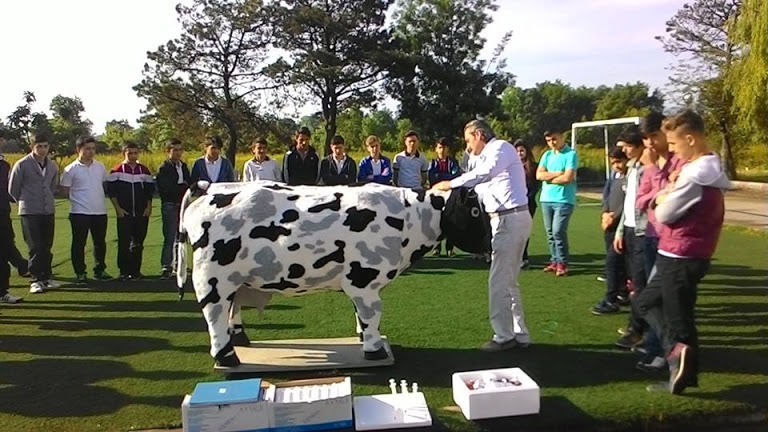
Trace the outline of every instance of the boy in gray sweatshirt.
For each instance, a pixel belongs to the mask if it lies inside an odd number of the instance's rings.
[[[55,211],[54,192],[57,188],[58,166],[48,157],[49,147],[47,136],[37,134],[30,143],[31,152],[15,163],[11,172],[8,191],[10,195],[18,204],[18,212],[21,218],[23,237],[29,248],[29,272],[31,276],[30,293],[41,293],[50,288],[59,287],[51,279],[52,248],[54,235]]]

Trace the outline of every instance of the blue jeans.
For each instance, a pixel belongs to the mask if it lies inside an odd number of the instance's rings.
[[[178,226],[178,219],[181,205],[173,202],[163,202],[161,208],[161,212],[164,238],[161,256],[161,265],[163,270],[172,270],[176,262],[176,245]]]
[[[540,202],[550,254],[550,263],[556,263],[567,264],[569,260],[569,253],[567,232],[569,221],[575,205],[563,203]]]

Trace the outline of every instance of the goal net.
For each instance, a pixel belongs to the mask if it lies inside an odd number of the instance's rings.
[[[640,120],[640,117],[624,117],[626,118],[621,118],[602,120],[583,122],[573,123],[571,133],[571,144],[573,149],[576,150],[578,139],[577,133],[578,129],[591,128],[602,128],[603,131],[605,158],[605,170],[606,182],[610,177],[610,170],[609,155],[611,144],[609,141],[609,135],[608,126],[624,124],[639,124]]]

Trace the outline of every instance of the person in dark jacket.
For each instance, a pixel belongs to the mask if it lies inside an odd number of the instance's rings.
[[[15,244],[15,237],[10,215],[12,198],[8,193],[8,185],[11,166],[0,153],[0,234],[0,277],[0,303],[5,303],[12,304],[21,302],[24,298],[12,295],[9,292],[10,268],[9,263],[18,268],[20,274],[27,274],[27,262],[21,255]],[[5,143],[5,137],[4,132],[0,129],[0,149]]]
[[[157,191],[161,200],[161,211],[164,241],[161,256],[161,279],[167,279],[172,275],[176,260],[176,248],[179,216],[182,199],[190,184],[190,173],[186,164],[181,159],[183,152],[183,147],[180,139],[172,138],[167,142],[166,147],[167,158],[161,165],[156,176]]]
[[[283,179],[286,184],[291,185],[316,185],[319,177],[319,157],[314,148],[310,145],[311,133],[307,127],[303,127],[295,134],[295,145],[290,148],[283,158]]]
[[[622,148],[617,147],[608,155],[613,174],[604,189],[602,204],[601,227],[604,232],[606,252],[605,265],[606,292],[604,298],[592,308],[592,314],[599,315],[620,312],[620,294],[624,294],[627,279],[626,262],[626,256],[617,252],[613,246],[613,241],[624,209],[625,189],[625,180],[627,169],[628,158]]]
[[[320,184],[328,186],[347,185],[355,182],[357,175],[357,165],[355,161],[345,153],[345,142],[342,136],[337,135],[332,138],[330,145],[332,154],[322,160],[320,164]]]
[[[230,161],[220,155],[222,144],[221,138],[217,136],[208,136],[204,145],[205,149],[205,154],[197,159],[193,164],[190,175],[190,185],[200,180],[208,181],[210,183],[235,182],[235,176],[234,169]]]
[[[118,256],[118,266],[120,270],[120,280],[140,279],[143,254],[143,243],[147,234],[148,222],[152,209],[151,201],[155,190],[155,183],[150,171],[147,167],[138,162],[139,150],[137,143],[129,141],[123,144],[124,161],[113,167],[107,179],[107,194],[114,206],[117,218]]]
[[[435,147],[436,157],[431,161],[428,170],[428,178],[430,186],[438,183],[441,181],[449,181],[459,176],[462,172],[456,159],[450,155],[450,147],[447,138],[442,137],[437,140]],[[446,255],[450,257],[454,255],[454,248],[450,239],[446,238],[445,245]],[[442,254],[441,247],[442,246],[439,242],[434,249],[433,254],[439,256]]]
[[[536,178],[536,173],[538,166],[532,153],[522,140],[519,139],[515,141],[514,145],[520,158],[523,163],[526,179],[528,206],[529,214],[533,217],[537,208],[536,196],[540,188],[540,183]],[[530,267],[528,250],[529,242],[527,240],[524,252],[523,261],[521,265],[524,270]]]

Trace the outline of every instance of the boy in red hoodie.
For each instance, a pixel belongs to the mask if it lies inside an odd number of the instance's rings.
[[[650,204],[654,208],[659,230],[658,256],[647,286],[637,297],[637,307],[645,320],[661,336],[670,372],[669,382],[659,386],[649,386],[648,390],[663,390],[679,395],[686,387],[698,387],[698,342],[694,311],[697,294],[697,285],[709,270],[711,258],[716,248],[724,219],[724,190],[730,189],[730,182],[723,170],[718,156],[710,151],[706,143],[704,122],[700,116],[691,110],[685,110],[666,120],[663,128],[671,148],[684,164],[676,180],[659,193]]]

